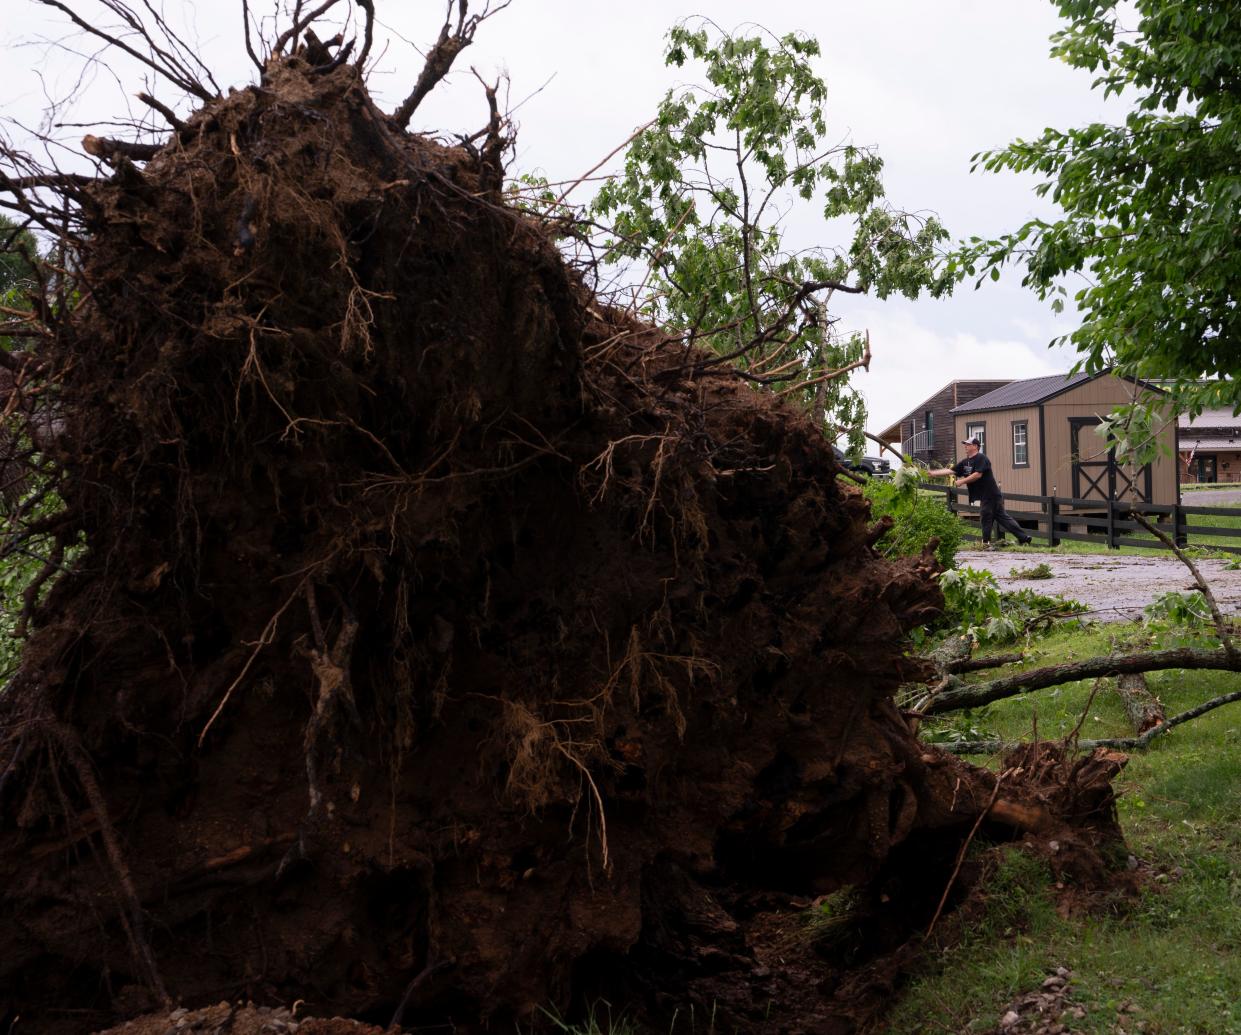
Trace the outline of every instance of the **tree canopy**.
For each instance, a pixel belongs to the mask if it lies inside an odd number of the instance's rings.
[[[829,304],[836,293],[915,296],[936,286],[936,247],[947,235],[935,217],[898,210],[886,202],[881,177],[883,162],[872,149],[827,141],[826,85],[812,66],[820,51],[815,39],[797,34],[728,34],[704,19],[675,26],[669,33],[665,61],[672,68],[698,67],[705,82],[667,93],[654,119],[628,146],[623,172],[604,184],[593,203],[593,215],[613,228],[609,257],[637,262],[642,283],[639,302],[647,316],[711,348],[745,377],[784,392],[800,392],[819,418],[854,429],[852,445],[860,448],[864,409],[843,375],[869,362],[867,343],[861,334],[836,334]],[[785,241],[785,215],[798,203],[814,203],[832,228],[845,227],[840,245],[793,252]]]
[[[976,167],[991,171],[1032,172],[1044,177],[1036,191],[1053,199],[1064,212],[1058,220],[1033,219],[1013,232],[990,241],[974,238],[953,257],[954,274],[996,278],[1006,263],[1024,266],[1024,282],[1060,311],[1071,287],[1067,274],[1080,274],[1086,283],[1072,295],[1083,321],[1066,339],[1076,346],[1087,371],[1111,365],[1126,375],[1177,380],[1176,402],[1192,413],[1212,404],[1241,407],[1238,290],[1241,279],[1241,6],[1231,2],[1186,3],[1169,0],[1056,0],[1067,26],[1053,37],[1052,56],[1096,75],[1092,88],[1130,99],[1133,106],[1121,124],[1092,123],[1076,129],[1046,129],[1039,138],[975,156]]]

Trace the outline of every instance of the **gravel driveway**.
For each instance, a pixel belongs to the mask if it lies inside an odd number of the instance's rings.
[[[1220,489],[1182,491],[1181,503],[1188,506],[1235,507],[1241,504],[1241,488]]]
[[[1032,588],[1040,592],[1072,598],[1090,606],[1096,621],[1122,621],[1141,617],[1143,607],[1168,590],[1182,591],[1196,588],[1188,569],[1172,555],[1140,555],[1060,554],[1053,550],[993,551],[965,548],[958,552],[958,565],[990,571],[1004,589]],[[1226,570],[1227,561],[1212,559],[1194,562],[1210,584],[1224,614],[1241,613],[1241,570]],[[1014,579],[1008,574],[1012,568],[1031,568],[1043,562],[1050,566],[1054,577],[1040,580]]]

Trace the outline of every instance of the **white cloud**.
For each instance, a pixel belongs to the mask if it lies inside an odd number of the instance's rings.
[[[914,312],[878,308],[857,313],[853,322],[869,330],[874,356],[868,373],[858,373],[853,383],[867,401],[870,417],[868,430],[877,431],[888,427],[949,382],[961,379],[1023,379],[1067,371],[1073,360],[1071,355],[1047,349],[1044,342],[1019,338],[981,337],[967,331],[946,331],[934,329],[919,322]]]

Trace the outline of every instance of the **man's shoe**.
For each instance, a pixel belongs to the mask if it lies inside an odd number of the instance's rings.
[[[988,542],[984,542],[980,548],[985,552],[989,552],[993,551],[995,547],[992,543]]]
[[[1025,546],[1030,546],[1032,543],[1032,537],[1027,536],[1019,541],[1020,545]]]

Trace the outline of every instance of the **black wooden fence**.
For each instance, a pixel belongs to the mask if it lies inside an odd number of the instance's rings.
[[[1191,545],[1241,554],[1241,527],[1225,527],[1189,519],[1241,519],[1241,508],[1139,503],[1123,500],[1088,499],[1004,493],[1005,510],[1033,537],[1054,546],[1063,540],[1073,540],[1116,548],[1124,546],[1161,550],[1167,547],[1152,536],[1132,517],[1135,510],[1166,533],[1179,545],[1186,545],[1190,534],[1195,538]],[[977,518],[978,510],[965,503],[968,490],[939,484],[921,483],[920,488],[945,494],[947,508],[966,517]],[[967,529],[965,538],[978,539],[981,535]],[[1147,537],[1136,538],[1135,531]]]

